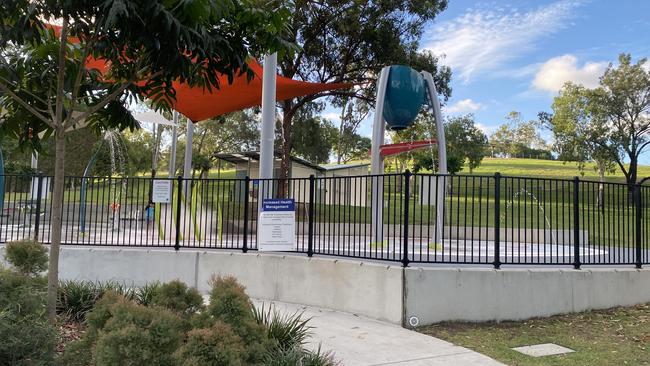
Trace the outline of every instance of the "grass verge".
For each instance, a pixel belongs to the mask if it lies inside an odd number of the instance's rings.
[[[591,365],[650,365],[650,303],[633,307],[593,311],[515,322],[487,323],[443,323],[419,328],[418,331],[482,353],[508,365],[517,366],[548,366],[569,365],[574,366]],[[563,355],[546,356],[537,358],[525,355],[511,349],[515,347],[543,343],[554,343],[577,351]]]

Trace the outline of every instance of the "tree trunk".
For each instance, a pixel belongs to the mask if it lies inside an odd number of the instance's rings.
[[[283,138],[282,141],[280,171],[278,177],[278,197],[287,197],[289,185],[287,179],[290,178],[291,164],[292,137],[291,133],[292,121],[294,114],[291,107],[285,103],[285,108],[283,108],[282,133]]]
[[[56,320],[56,310],[58,279],[59,256],[62,233],[62,218],[64,185],[64,164],[65,142],[65,132],[64,127],[59,127],[55,132],[55,157],[54,182],[52,198],[51,227],[51,240],[49,256],[47,303],[47,313],[50,323],[54,324]]]
[[[628,189],[628,201],[630,204],[634,203],[634,187],[636,183],[637,176],[638,161],[634,154],[630,161],[629,169],[629,173],[627,181]]]
[[[602,214],[604,214],[604,192],[605,172],[605,168],[603,164],[599,163],[598,166],[599,182],[598,189],[597,206]]]

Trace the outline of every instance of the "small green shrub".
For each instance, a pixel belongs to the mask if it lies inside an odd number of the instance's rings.
[[[191,315],[196,313],[204,308],[203,302],[203,298],[196,288],[190,288],[184,283],[179,280],[176,280],[160,285],[157,290],[153,294],[151,301],[152,304],[164,307],[182,315]]]
[[[152,304],[154,295],[157,293],[161,285],[157,280],[156,282],[148,283],[141,287],[136,290],[135,300],[142,305],[148,306]]]
[[[257,323],[264,326],[266,330],[268,339],[276,342],[277,346],[283,349],[288,349],[302,346],[305,342],[311,328],[308,324],[310,319],[302,319],[302,313],[298,313],[282,315],[270,306],[267,308],[263,305],[258,309],[253,306],[253,315]]]
[[[11,270],[0,268],[0,311],[7,311],[17,316],[38,315],[43,315],[45,311],[47,283],[45,279],[41,277],[30,277]]]
[[[37,275],[47,269],[48,258],[46,248],[39,243],[32,240],[24,240],[8,243],[5,248],[5,256],[8,262],[20,272],[26,275]]]
[[[53,359],[57,336],[55,328],[50,325],[44,316],[32,314],[18,316],[14,313],[5,310],[0,312],[0,366],[43,365],[50,365]]]
[[[220,319],[236,328],[242,323],[253,319],[253,306],[243,286],[237,282],[234,277],[218,277],[212,278],[211,283],[212,287],[209,299],[208,313],[216,318]]]
[[[46,299],[46,289],[47,285],[45,279],[41,277],[33,277],[11,270],[0,268],[0,366],[9,365],[48,365],[52,359],[56,336],[55,330],[47,321],[45,309]]]
[[[246,354],[245,361],[251,363],[256,363],[260,362],[269,347],[273,345],[266,336],[266,330],[263,325],[256,322],[253,311],[253,305],[245,291],[244,287],[240,284],[232,277],[214,277],[211,282],[212,286],[210,294],[210,303],[207,308],[204,315],[208,316],[210,320],[220,320],[231,326],[237,335],[239,335],[244,342],[246,347]]]
[[[305,350],[300,347],[283,348],[279,347],[270,351],[264,358],[263,363],[266,366],[292,366],[296,365],[307,366],[336,366],[339,364],[333,360],[333,356],[328,353],[322,353],[320,348],[315,352]]]
[[[147,307],[140,305],[113,292],[107,292],[95,305],[94,309],[87,316],[87,330],[83,338],[70,347],[63,359],[70,364],[77,365],[95,364],[100,365],[174,365],[173,353],[178,349],[184,333],[183,323],[179,316],[166,309],[157,306]],[[90,356],[93,361],[86,361]]]
[[[245,348],[241,338],[233,331],[231,327],[221,321],[217,321],[209,328],[195,329],[189,332],[186,343],[178,349],[175,355],[178,365],[187,366],[238,366],[244,364],[244,354]]]

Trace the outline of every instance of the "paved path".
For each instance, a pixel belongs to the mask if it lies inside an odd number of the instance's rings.
[[[277,310],[283,313],[302,312],[305,317],[311,318],[309,324],[313,327],[310,342],[307,346],[315,350],[320,344],[323,351],[332,350],[335,359],[345,366],[357,366],[386,365],[405,366],[444,365],[448,366],[463,365],[489,366],[504,365],[484,355],[439,339],[408,330],[395,325],[341,312],[300,305],[277,302],[272,302]],[[257,305],[261,304],[262,300],[256,300]]]

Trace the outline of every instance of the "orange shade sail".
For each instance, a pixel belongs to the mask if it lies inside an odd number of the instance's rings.
[[[246,74],[235,76],[233,82],[229,83],[226,75],[219,75],[219,89],[214,88],[210,91],[201,87],[192,87],[178,81],[173,82],[173,86],[176,92],[176,100],[171,104],[174,109],[194,122],[198,122],[232,112],[261,105],[262,99],[262,93],[263,67],[256,61],[252,59],[247,63],[249,67],[256,75],[249,81]],[[277,75],[276,81],[276,100],[285,100],[331,90],[347,88],[353,85],[348,83],[314,83],[295,80]],[[107,73],[110,66],[106,61],[89,57],[86,61],[86,69],[96,69],[103,73]],[[54,25],[49,25],[54,31],[56,35],[60,35],[60,26]],[[70,38],[71,42],[79,43],[78,38]]]
[[[261,105],[262,97],[262,91],[263,67],[256,61],[251,59],[248,63],[250,69],[254,72],[255,76],[249,81],[246,75],[236,76],[230,85],[226,76],[219,76],[220,88],[209,91],[199,87],[191,87],[178,81],[173,83],[176,93],[176,100],[173,104],[173,108],[194,122],[200,121],[247,108]],[[277,75],[276,84],[276,100],[285,100],[326,91],[350,87],[353,84],[341,83],[314,83],[295,80]]]

